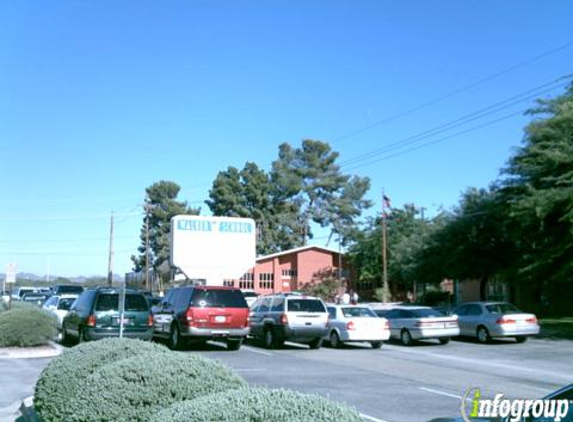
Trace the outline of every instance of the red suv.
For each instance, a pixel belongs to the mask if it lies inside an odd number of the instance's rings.
[[[241,290],[229,287],[196,285],[176,288],[168,292],[154,312],[154,337],[167,339],[171,349],[181,349],[187,341],[203,342],[214,339],[221,339],[225,341],[229,350],[238,350],[249,332],[249,325],[248,321],[249,309]]]

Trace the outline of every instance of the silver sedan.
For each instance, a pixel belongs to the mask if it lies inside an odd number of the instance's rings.
[[[396,306],[389,310],[375,310],[376,314],[389,319],[391,338],[400,339],[404,345],[411,345],[415,340],[438,339],[441,344],[447,344],[451,338],[460,334],[457,317],[453,316],[445,316],[440,312],[429,307],[419,306]]]
[[[452,315],[457,315],[460,327],[460,335],[475,337],[482,343],[490,342],[492,338],[501,337],[514,337],[518,343],[525,342],[529,335],[530,336],[539,334],[540,328],[535,315],[530,313],[525,313],[510,303],[506,302],[473,302],[460,305],[452,311]]]

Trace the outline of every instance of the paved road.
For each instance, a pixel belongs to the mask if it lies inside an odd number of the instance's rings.
[[[319,350],[310,350],[306,347],[290,343],[280,350],[268,350],[251,341],[237,352],[226,351],[224,346],[214,343],[198,349],[190,348],[186,353],[198,353],[227,363],[252,384],[289,388],[305,392],[319,394],[355,406],[366,420],[373,422],[422,422],[441,416],[459,416],[460,396],[470,387],[480,387],[484,396],[492,396],[499,391],[513,398],[538,398],[559,387],[573,382],[573,341],[531,340],[524,344],[517,344],[512,341],[483,345],[468,341],[453,341],[445,346],[429,342],[410,347],[388,342],[379,350],[373,350],[367,345],[348,346],[336,350],[325,347]],[[22,399],[32,394],[37,377],[49,359],[0,359],[0,421],[13,421],[17,407]]]

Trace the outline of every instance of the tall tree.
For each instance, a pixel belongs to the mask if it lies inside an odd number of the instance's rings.
[[[330,227],[335,232],[341,235],[348,235],[346,228],[354,225],[356,218],[360,216],[363,210],[372,204],[363,198],[370,185],[369,178],[353,177],[343,174],[336,163],[339,153],[332,151],[329,143],[313,140],[304,140],[300,148],[294,148],[286,142],[279,146],[279,158],[273,162],[271,176],[278,198],[284,201],[290,201],[299,211],[299,217],[296,228],[300,230],[300,244],[305,245],[308,239],[312,238],[311,223],[313,222],[323,227]]]
[[[525,279],[555,281],[570,281],[573,270],[573,84],[565,93],[554,99],[538,101],[538,107],[529,113],[536,118],[526,128],[523,145],[510,160],[504,172],[505,178],[501,182],[511,215],[517,223],[518,229],[515,233],[515,240],[521,252],[519,264],[520,276]]]
[[[146,188],[146,198],[143,206],[145,214],[141,231],[141,244],[138,248],[139,256],[132,255],[131,259],[134,264],[134,271],[145,271],[147,266],[158,274],[169,274],[169,269],[171,217],[181,214],[199,215],[201,208],[193,208],[188,206],[187,202],[176,200],[180,190],[180,186],[174,182],[161,180]]]

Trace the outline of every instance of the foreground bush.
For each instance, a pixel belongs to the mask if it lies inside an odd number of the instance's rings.
[[[152,415],[178,401],[190,400],[205,395],[246,386],[245,381],[221,363],[195,355],[170,352],[166,353],[159,353],[152,351],[114,362],[102,366],[82,381],[76,394],[70,397],[62,410],[60,420],[68,422],[84,421],[97,422],[103,421],[124,422],[148,421]]]
[[[13,309],[0,312],[0,347],[29,347],[43,345],[54,339],[57,335],[57,320],[55,316],[35,306],[21,304],[13,307]]]
[[[155,422],[256,422],[362,422],[363,420],[355,409],[339,404],[319,396],[305,395],[293,391],[283,390],[272,390],[264,388],[232,390],[208,396],[203,396],[194,400],[176,403],[168,408],[156,413],[150,421]]]
[[[60,356],[50,362],[42,372],[36,385],[34,402],[36,410],[45,422],[63,421],[70,398],[82,393],[83,381],[90,376],[101,367],[117,361],[144,353],[152,352],[158,354],[170,352],[167,348],[158,344],[136,340],[112,338],[92,342],[82,343],[66,351]]]

